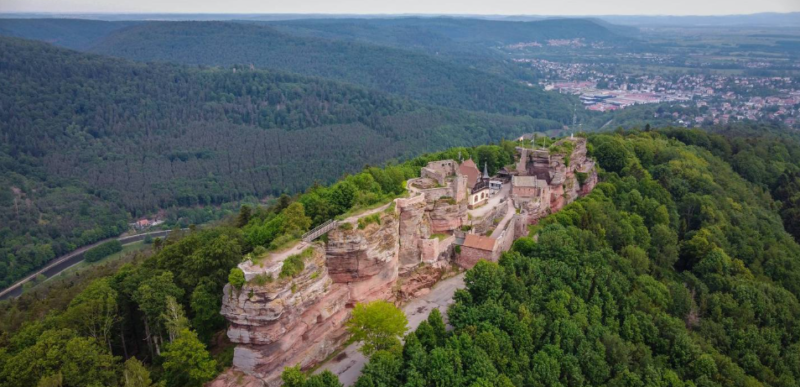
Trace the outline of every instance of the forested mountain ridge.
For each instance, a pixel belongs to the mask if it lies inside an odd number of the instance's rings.
[[[0,123],[3,188],[0,256],[5,257],[5,285],[71,248],[122,232],[128,212],[134,216],[173,206],[215,205],[249,196],[262,196],[301,191],[316,181],[329,182],[347,172],[448,146],[485,143],[531,131],[560,127],[557,122],[482,114],[434,107],[343,84],[282,73],[246,69],[200,69],[167,64],[143,64],[66,50],[42,43],[13,38],[0,38]]]
[[[562,18],[525,22],[515,22],[462,18],[447,18],[443,17],[429,18],[408,17],[410,18],[371,19],[315,19],[259,22],[284,28],[288,31],[295,29],[304,30],[307,35],[342,38],[380,43],[401,47],[416,47],[430,49],[435,47],[444,48],[444,42],[459,43],[478,43],[486,46],[501,45],[553,39],[584,39],[591,42],[631,42],[631,37],[619,34],[606,27],[603,22],[587,19],[568,19]],[[620,29],[620,31],[629,31],[632,29]]]
[[[688,145],[668,137],[702,140],[703,133],[679,129],[646,133],[637,131],[590,136],[591,152],[605,172],[593,192],[543,220],[496,263],[481,262],[465,274],[466,289],[458,291],[448,312],[450,332],[436,312],[405,338],[404,346],[374,353],[355,386],[626,386],[782,386],[796,386],[800,376],[800,341],[796,323],[800,315],[800,246],[783,228],[769,196],[737,174],[728,163],[699,146]],[[288,386],[314,386],[303,381]]]
[[[94,20],[68,19],[0,19],[0,35],[16,37],[42,41],[68,48],[80,50],[87,49],[100,41],[113,31],[140,23],[135,21],[117,21],[113,22]]]
[[[589,135],[589,153],[604,170],[594,192],[547,217],[522,238],[497,263],[481,262],[465,274],[466,289],[459,290],[448,312],[450,331],[436,312],[405,338],[403,346],[375,352],[355,386],[625,386],[642,387],[795,386],[800,378],[800,339],[796,327],[800,314],[800,246],[782,227],[775,204],[761,188],[740,176],[728,161],[715,155],[721,138],[704,137],[715,146],[705,149],[703,132],[677,129]],[[218,312],[222,285],[237,278],[225,274],[248,253],[311,227],[318,210],[347,211],[355,206],[375,204],[404,191],[402,183],[429,161],[454,157],[459,151],[477,158],[514,151],[514,143],[504,142],[499,146],[453,149],[383,169],[371,168],[328,187],[313,187],[294,201],[288,198],[273,208],[248,209],[216,227],[171,235],[154,253],[116,271],[63,285],[70,298],[52,288],[49,294],[31,294],[2,305],[1,326],[7,335],[0,351],[0,386],[34,385],[60,376],[66,386],[90,386],[98,380],[109,386],[124,385],[123,373],[167,383],[166,387],[200,386],[222,370],[223,356],[214,360],[203,347],[224,324]],[[287,370],[286,387],[340,387],[331,374],[306,377],[296,367]],[[111,330],[99,335],[92,329],[110,321]],[[161,337],[162,353],[156,352]]]
[[[548,39],[582,39],[588,42],[604,42],[617,45],[635,43],[631,35],[616,33],[624,30],[606,27],[603,22],[586,19],[554,19],[520,22],[510,22],[464,18],[430,17],[407,17],[403,18],[349,19],[316,19],[258,22],[253,23],[269,25],[292,35],[327,38],[348,41],[365,42],[418,51],[490,72],[514,76],[514,68],[500,63],[507,59],[498,53],[497,46],[538,41],[545,44]]]
[[[91,48],[92,52],[140,61],[154,61],[213,66],[253,65],[257,68],[275,69],[347,82],[440,106],[495,113],[522,115],[555,120],[565,123],[570,122],[575,100],[566,96],[545,92],[537,87],[528,87],[514,81],[420,53],[401,49],[357,42],[350,42],[311,37],[299,37],[280,32],[272,27],[245,23],[203,22],[153,22],[116,31]]]
[[[152,248],[120,265],[118,260],[95,266],[80,275],[56,279],[26,293],[17,299],[0,302],[0,387],[59,385],[81,387],[108,386],[131,387],[131,379],[143,387],[200,387],[231,364],[233,347],[223,339],[226,321],[220,313],[223,287],[230,281],[235,281],[236,266],[248,254],[259,254],[295,241],[313,225],[335,216],[384,203],[406,193],[406,180],[419,176],[420,168],[431,161],[464,156],[487,161],[490,168],[497,169],[509,161],[515,144],[504,140],[501,145],[484,145],[468,148],[454,148],[382,168],[370,167],[328,186],[315,185],[296,197],[283,196],[272,206],[243,206],[238,214],[214,225],[177,230],[153,242]],[[212,351],[205,350],[208,343],[215,347]]]
[[[495,69],[502,73],[509,70],[502,63],[503,59],[494,48],[499,45],[554,39],[583,39],[589,42],[603,42],[621,45],[636,43],[636,28],[618,26],[596,19],[559,18],[531,21],[504,21],[467,18],[426,17],[370,18],[296,18],[289,20],[278,19],[274,20],[242,17],[238,20],[227,18],[219,18],[228,22],[269,26],[295,38],[314,37],[343,42],[357,42],[418,51],[433,56],[484,69]],[[129,26],[146,23],[159,23],[131,17],[131,21],[107,21],[72,19],[0,19],[0,34],[46,41],[70,48],[86,49],[100,42],[113,32]],[[159,20],[173,20],[167,15],[152,15]],[[184,20],[206,20],[200,14]]]

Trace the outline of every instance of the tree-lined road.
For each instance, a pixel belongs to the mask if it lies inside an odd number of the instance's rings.
[[[109,241],[117,240],[124,244],[135,242],[143,239],[147,236],[159,237],[167,235],[172,230],[163,230],[146,233],[102,240],[90,245],[85,246],[62,256],[53,261],[43,268],[0,292],[0,300],[3,300],[21,295],[23,290],[22,288],[24,284],[34,279],[41,274],[48,278],[53,277],[72,266],[83,261],[85,252],[92,248]]]

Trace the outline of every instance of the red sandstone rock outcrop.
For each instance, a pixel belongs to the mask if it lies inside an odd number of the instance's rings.
[[[231,368],[219,376],[214,380],[206,384],[205,387],[262,387],[266,386],[265,382],[252,375],[247,374],[241,371],[235,370]]]
[[[434,202],[430,214],[431,230],[433,234],[440,234],[449,233],[461,227],[467,217],[467,207],[465,203],[457,203],[452,199],[439,199]]]
[[[328,275],[324,250],[320,245],[313,245],[314,256],[306,261],[304,270],[295,278],[277,279],[263,285],[248,283],[238,290],[229,285],[225,287],[221,312],[230,322],[228,336],[232,342],[238,344],[234,352],[234,365],[237,369],[262,379],[269,385],[279,385],[280,372],[284,366],[298,364],[305,366],[321,361],[336,349],[345,339],[343,324],[350,312],[345,307],[350,298],[350,289],[345,285],[334,283]]]
[[[597,174],[594,161],[587,157],[586,139],[578,137],[562,139],[552,145],[557,147],[561,144],[571,143],[571,151],[569,155],[557,153],[551,154],[548,149],[532,149],[516,148],[521,157],[516,169],[520,176],[534,176],[547,182],[550,194],[549,198],[535,198],[530,201],[518,201],[519,208],[524,211],[525,217],[524,222],[528,224],[534,224],[542,217],[550,213],[557,212],[567,204],[591,192],[597,182]],[[536,203],[549,203],[549,207],[541,205]]]
[[[426,204],[424,196],[420,195],[410,199],[403,199],[397,200],[396,208],[399,213],[399,233],[398,237],[399,241],[398,261],[400,273],[405,272],[417,266],[421,261],[421,251],[420,240],[429,238],[431,234],[430,227],[430,220],[426,213]]]
[[[439,268],[432,266],[423,266],[414,271],[409,273],[399,280],[399,286],[395,295],[398,301],[406,301],[422,295],[441,279],[446,272],[447,268]]]
[[[333,282],[347,285],[350,290],[350,298],[353,303],[366,300],[385,299],[391,296],[391,288],[398,276],[399,224],[395,218],[394,214],[383,214],[380,219],[380,224],[373,223],[366,226],[363,230],[353,229],[348,230],[340,228],[331,231],[328,235],[328,241],[326,249],[328,272]]]
[[[456,239],[465,239],[460,229],[467,221],[466,176],[449,174],[454,168],[450,160],[430,163],[422,175],[431,177],[410,181],[410,197],[396,199],[394,212],[380,213],[380,222],[367,224],[360,230],[355,223],[328,231],[327,242],[309,245],[314,253],[305,263],[305,269],[293,278],[277,278],[257,284],[267,276],[279,277],[283,258],[261,264],[246,263],[241,265],[249,282],[240,289],[225,286],[222,313],[230,322],[228,337],[237,345],[234,353],[233,368],[211,383],[210,387],[273,387],[280,386],[280,375],[284,367],[298,364],[306,370],[328,357],[346,340],[345,322],[354,303],[379,299],[402,301],[418,296],[436,283],[449,268],[455,253]],[[508,248],[515,237],[526,233],[528,224],[582,195],[588,194],[597,182],[594,163],[585,157],[585,139],[578,139],[568,167],[563,156],[550,157],[547,151],[522,150],[520,164],[558,188],[552,191],[557,200],[521,206],[521,213],[508,212],[507,204],[484,215],[482,220],[473,225],[472,232],[483,233],[496,226],[498,230],[492,234],[493,246],[489,259],[493,259]],[[577,180],[578,173],[585,174],[584,184],[580,185]],[[275,254],[285,258],[287,252]]]

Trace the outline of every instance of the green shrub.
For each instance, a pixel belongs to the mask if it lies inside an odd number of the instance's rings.
[[[358,229],[362,229],[366,228],[369,224],[376,223],[379,225],[381,224],[380,216],[381,215],[377,213],[367,216],[358,219]]]
[[[286,278],[293,277],[297,275],[304,270],[305,266],[304,264],[305,258],[305,251],[303,253],[292,255],[287,258],[283,263],[282,270],[281,268],[280,278]],[[310,251],[310,249],[305,250]]]
[[[453,205],[457,204],[456,200],[453,198],[449,196],[442,196],[437,200],[442,201],[443,201],[451,205]]]
[[[555,143],[549,147],[550,154],[562,154],[568,157],[573,152],[575,144],[573,141],[564,140],[559,143]]]
[[[266,254],[268,251],[264,246],[259,246],[261,245],[257,246],[253,249],[252,253],[254,257],[259,257],[262,255]]]
[[[239,289],[244,285],[246,281],[243,271],[237,267],[231,268],[228,278],[228,280],[231,285]]]
[[[112,241],[106,242],[100,245],[90,249],[84,254],[84,259],[88,262],[96,262],[112,254],[122,251],[122,245],[117,239]]]
[[[273,276],[265,273],[264,273],[256,275],[253,279],[252,279],[248,282],[250,283],[259,286],[263,286],[273,281]]]
[[[340,224],[339,225],[339,229],[348,231],[353,229],[353,225],[350,223],[345,222]]]
[[[454,250],[456,254],[460,254],[461,252],[461,246],[459,245],[455,245]]]
[[[588,177],[588,173],[578,172],[576,172],[575,175],[578,182],[580,186],[583,186]]]
[[[285,247],[296,239],[295,235],[289,234],[283,234],[274,239],[270,244],[270,249],[275,250]]]

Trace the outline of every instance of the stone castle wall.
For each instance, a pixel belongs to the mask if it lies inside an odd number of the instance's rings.
[[[235,369],[265,382],[267,386],[279,386],[282,368],[298,364],[305,369],[323,360],[342,344],[346,336],[344,325],[355,303],[381,299],[392,300],[403,299],[436,282],[450,260],[455,239],[452,235],[442,239],[429,237],[436,232],[451,233],[460,227],[466,217],[466,205],[449,199],[427,201],[424,193],[413,197],[396,199],[394,211],[381,213],[380,223],[372,223],[362,229],[342,227],[329,231],[326,243],[311,244],[315,256],[308,260],[302,273],[293,279],[284,279],[261,285],[250,282],[238,290],[226,285],[221,313],[231,322],[227,335],[236,346],[233,363]],[[244,265],[253,280],[262,271],[280,272],[282,261],[258,265]],[[397,288],[399,276],[405,272],[403,287]],[[433,271],[418,271],[422,264],[432,267]]]
[[[502,252],[509,250],[515,239],[528,234],[527,226],[551,210],[515,214],[502,230],[495,232],[496,242],[492,251],[461,249],[461,254],[455,254],[456,234],[462,237],[461,227],[468,222],[466,199],[466,180],[458,174],[441,178],[447,186],[412,190],[412,197],[395,199],[394,210],[381,213],[379,223],[372,223],[362,229],[342,227],[329,231],[326,243],[317,242],[309,245],[314,254],[306,261],[304,270],[294,278],[286,279],[277,278],[283,262],[267,262],[261,265],[243,265],[248,282],[240,290],[226,285],[221,313],[230,321],[228,336],[236,346],[234,353],[234,369],[245,373],[256,386],[259,379],[269,387],[280,386],[280,375],[284,367],[298,364],[305,370],[322,361],[343,344],[347,337],[345,324],[355,303],[378,299],[405,300],[432,286],[455,258],[457,263],[470,262],[469,268],[481,259],[497,260]],[[565,170],[565,181],[560,191],[554,190],[563,200],[558,207],[590,192],[598,182],[593,163],[579,152],[573,155],[576,163]],[[495,220],[503,218],[508,208],[507,204],[498,206],[473,225],[472,232],[483,234],[495,226]],[[213,383],[214,387],[232,385],[226,382],[235,379],[230,372]],[[271,274],[274,280],[259,286],[254,279],[266,273]],[[449,164],[441,168],[429,168],[429,176],[449,171]],[[582,186],[577,183],[575,172],[587,173],[587,178]]]

